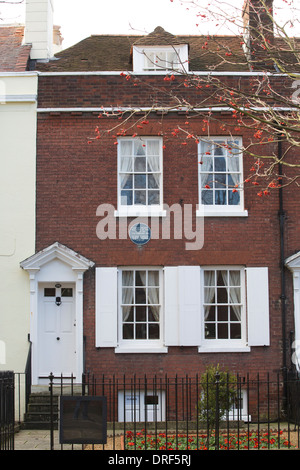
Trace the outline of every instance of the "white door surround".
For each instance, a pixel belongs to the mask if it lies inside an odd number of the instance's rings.
[[[296,367],[299,372],[300,370],[300,251],[293,255],[286,260],[285,263],[288,269],[292,272],[293,278],[294,305],[294,321],[295,335],[294,337],[295,341],[293,346],[295,351],[293,355],[292,360]]]
[[[81,376],[83,371],[83,277],[85,271],[94,266],[93,262],[87,259],[60,243],[55,243],[20,263],[20,266],[29,273],[30,279],[30,338],[32,345],[32,385],[37,385],[46,382],[40,375],[38,356],[41,350],[40,324],[41,319],[40,304],[41,306],[39,293],[42,286],[51,286],[67,284],[74,286],[74,292],[73,297],[74,303],[76,328],[74,333],[75,335],[75,346],[76,354],[74,375],[81,380]],[[56,371],[48,370],[49,374]]]

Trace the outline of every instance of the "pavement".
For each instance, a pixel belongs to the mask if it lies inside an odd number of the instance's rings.
[[[31,450],[29,451],[38,450],[51,450],[51,438],[49,430],[21,430],[16,432],[14,438],[14,450],[18,451]],[[53,442],[53,450],[82,450],[82,445],[73,445],[65,444],[62,446],[59,442],[59,435],[58,431],[54,431]]]

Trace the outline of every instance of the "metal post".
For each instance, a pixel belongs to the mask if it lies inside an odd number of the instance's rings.
[[[216,397],[215,404],[216,408],[215,413],[215,450],[219,450],[219,386],[220,376],[219,372],[216,372],[216,383],[215,381],[216,387]]]
[[[49,386],[50,396],[50,450],[54,450],[54,432],[53,413],[53,382],[54,376],[52,372],[51,373],[49,377],[50,382]]]

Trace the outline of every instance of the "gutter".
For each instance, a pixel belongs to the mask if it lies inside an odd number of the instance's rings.
[[[280,232],[280,260],[281,282],[281,293],[280,297],[281,301],[281,309],[282,331],[282,362],[283,382],[284,384],[283,389],[283,409],[286,410],[287,396],[287,368],[286,347],[287,343],[286,332],[286,286],[285,265],[284,244],[285,222],[286,213],[284,209],[283,193],[283,189],[281,186],[279,189],[279,212],[278,212]],[[279,135],[278,146],[278,156],[279,162],[281,162],[282,156],[282,139]],[[279,163],[278,168],[279,177],[282,176],[282,165],[283,164]]]

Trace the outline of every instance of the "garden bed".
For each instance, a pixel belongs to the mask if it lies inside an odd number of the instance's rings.
[[[217,448],[220,450],[240,450],[265,449],[269,450],[286,449],[297,449],[298,438],[293,433],[289,433],[289,441],[287,436],[287,432],[275,430],[263,431],[259,433],[254,431],[244,432],[219,433],[218,442],[213,432],[209,435],[203,433],[197,434],[171,434],[160,433],[155,435],[142,432],[137,432],[127,431],[124,440],[124,450],[165,450],[169,451],[174,450],[214,450]]]

